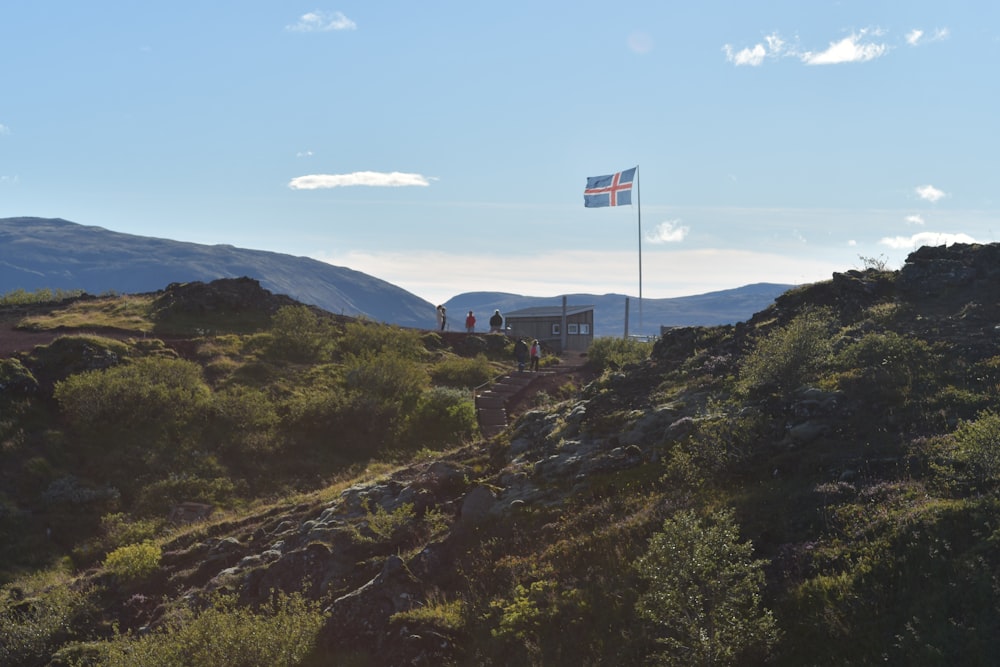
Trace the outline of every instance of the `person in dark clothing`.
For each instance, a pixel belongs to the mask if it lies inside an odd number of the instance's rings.
[[[490,331],[492,333],[501,333],[503,329],[503,317],[497,308],[489,319]]]
[[[529,350],[527,344],[523,338],[519,338],[515,344],[514,349],[514,355],[517,362],[519,371],[524,371],[526,365],[528,361]]]

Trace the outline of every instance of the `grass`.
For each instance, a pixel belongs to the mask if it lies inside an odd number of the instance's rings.
[[[54,309],[47,313],[25,317],[18,324],[18,328],[36,331],[49,331],[64,328],[112,328],[147,333],[152,332],[154,327],[151,317],[152,295],[122,295],[95,299],[82,299],[76,300],[63,307]]]

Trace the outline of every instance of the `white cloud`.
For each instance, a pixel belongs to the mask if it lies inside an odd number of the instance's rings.
[[[6,135],[10,134],[10,131],[8,127],[2,124],[0,124],[0,135]]]
[[[646,235],[646,240],[655,244],[678,242],[682,241],[690,231],[689,227],[678,224],[678,221],[667,221],[659,224],[651,233]]]
[[[734,51],[730,44],[724,45],[723,49],[726,53],[727,60],[737,66],[758,66],[762,64],[767,54],[765,47],[759,43],[752,47],[743,49],[739,51]]]
[[[296,157],[310,157],[313,155],[313,151],[309,150],[305,150],[307,151],[300,151],[296,153]]]
[[[923,246],[930,246],[951,245],[955,243],[976,243],[977,241],[969,235],[962,233],[921,232],[908,237],[901,236],[880,238],[879,244],[895,249],[912,249]]]
[[[341,12],[326,12],[318,10],[301,15],[297,23],[286,26],[285,30],[297,32],[321,32],[345,30],[353,30],[357,27],[355,22],[348,18]]]
[[[294,178],[289,182],[289,188],[297,190],[308,190],[355,186],[392,187],[419,186],[426,186],[430,185],[430,179],[420,174],[396,172],[383,173],[367,171],[344,174],[321,174],[307,175]]]
[[[907,43],[911,46],[917,46],[921,44],[940,41],[947,39],[951,32],[946,28],[939,28],[929,35],[920,29],[914,29],[907,33],[905,37]]]
[[[929,184],[916,187],[915,191],[918,197],[927,201],[934,203],[947,196],[945,192]]]
[[[874,36],[881,36],[881,31],[873,31],[866,29],[852,34],[837,42],[831,42],[828,48],[821,52],[805,52],[800,57],[805,64],[812,65],[840,64],[854,62],[866,62],[882,56],[888,52],[889,47],[885,44],[865,40],[871,32]]]
[[[925,224],[925,222],[922,216],[918,214],[913,214],[905,217],[905,221],[910,224],[919,225],[921,226]]]

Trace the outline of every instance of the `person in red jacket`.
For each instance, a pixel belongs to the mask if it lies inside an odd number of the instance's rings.
[[[538,371],[541,354],[541,347],[538,340],[534,339],[530,348],[530,371]]]
[[[475,328],[476,320],[474,316],[473,311],[470,310],[466,318],[466,325],[467,333],[473,333]]]

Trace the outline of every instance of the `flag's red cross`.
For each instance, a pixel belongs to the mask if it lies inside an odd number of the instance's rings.
[[[621,172],[617,172],[613,176],[612,182],[609,186],[585,189],[584,195],[597,195],[607,193],[610,195],[610,206],[617,206],[617,196],[619,192],[626,191],[630,191],[632,187],[632,182],[620,183]]]

